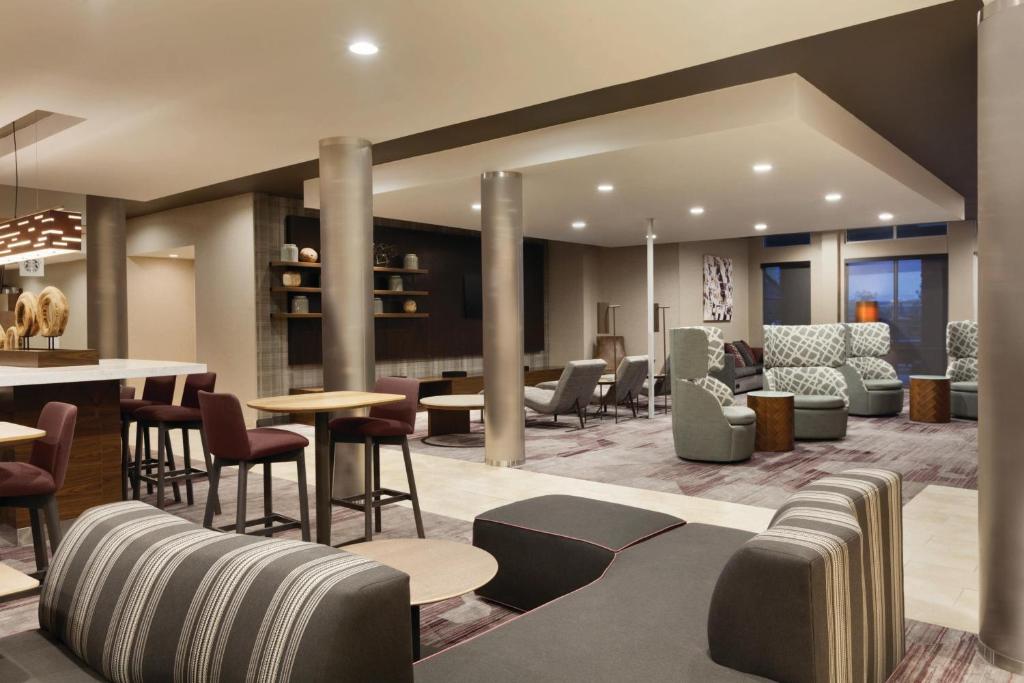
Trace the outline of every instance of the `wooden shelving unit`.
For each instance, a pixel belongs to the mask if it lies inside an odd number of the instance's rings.
[[[270,267],[302,268],[321,269],[321,263],[282,261],[278,260],[276,261],[270,261]]]
[[[395,267],[389,267],[373,266],[373,272],[381,273],[404,274],[429,274],[429,269],[410,269]]]
[[[419,290],[412,290],[398,291],[382,289],[377,289],[373,290],[374,296],[429,296],[429,291]]]
[[[323,290],[319,287],[293,286],[275,286],[270,288],[272,293],[307,293],[320,294]]]
[[[271,313],[271,317],[277,319],[321,319],[323,314],[318,312],[304,313],[295,313],[276,312]]]
[[[373,316],[376,318],[390,319],[413,318],[429,318],[429,313],[378,313]]]

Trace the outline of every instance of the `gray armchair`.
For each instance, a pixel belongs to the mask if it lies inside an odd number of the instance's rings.
[[[849,394],[849,414],[859,416],[888,416],[900,414],[903,410],[904,389],[894,367],[881,357],[889,353],[891,346],[890,328],[888,324],[881,322],[868,323],[851,323],[846,325],[847,363],[839,367],[846,380]]]
[[[800,439],[840,439],[846,436],[849,399],[846,380],[838,367],[846,363],[846,333],[842,323],[815,325],[764,325],[764,383],[767,390],[792,392],[795,396],[795,438]]]
[[[633,417],[637,417],[637,397],[641,395],[643,383],[647,375],[648,356],[643,355],[625,357],[620,363],[616,371],[614,384],[605,387],[602,393],[602,387],[595,388],[590,402],[605,410],[610,406],[619,405],[627,405],[632,411]]]
[[[947,324],[946,344],[949,363],[946,374],[951,380],[951,412],[955,417],[978,420],[978,365],[977,361],[978,345],[978,324],[974,321],[954,321]]]
[[[525,405],[539,413],[552,415],[556,422],[559,414],[576,414],[579,419],[581,428],[585,426],[586,408],[589,404],[598,382],[606,367],[605,361],[600,359],[569,361],[557,382],[546,382],[534,387],[525,387]]]
[[[670,330],[671,355],[674,360],[671,377],[673,436],[676,456],[688,460],[719,462],[735,462],[748,459],[754,452],[756,415],[750,408],[734,406],[732,390],[716,379],[708,376],[709,369],[720,369],[724,362],[723,340],[721,330],[713,327],[685,327]]]

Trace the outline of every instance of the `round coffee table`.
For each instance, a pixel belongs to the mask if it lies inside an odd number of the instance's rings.
[[[756,427],[755,450],[767,452],[785,452],[794,450],[794,422],[795,418],[794,403],[795,395],[789,392],[765,391],[752,391],[747,394],[747,406],[756,413]]]
[[[480,442],[468,443],[432,443],[425,440],[429,437],[454,434],[458,435],[470,433],[470,415],[473,410],[483,410],[485,406],[484,394],[452,394],[426,397],[420,399],[420,405],[428,410],[428,432],[423,441],[429,445],[475,447],[481,446]]]
[[[951,381],[949,377],[936,375],[910,375],[910,409],[909,419],[916,422],[937,423],[949,423],[951,419],[950,403],[951,399],[950,391]]]
[[[420,659],[420,606],[438,602],[468,593],[488,583],[497,574],[498,564],[494,557],[487,552],[469,544],[443,540],[413,538],[374,541],[344,546],[345,551],[364,556],[408,574],[410,578],[410,601],[412,612],[412,628],[414,659]]]

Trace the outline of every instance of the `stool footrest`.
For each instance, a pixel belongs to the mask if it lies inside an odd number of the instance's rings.
[[[245,531],[246,535],[263,536],[268,536],[288,530],[301,528],[301,522],[291,517],[273,511],[271,514],[266,516],[245,520],[244,525],[247,528],[251,526],[264,525],[269,522],[271,526],[266,526],[250,531]],[[236,531],[236,524],[226,524],[228,525],[210,527],[219,531],[232,532]]]
[[[191,468],[181,468],[173,470],[165,470],[164,479],[165,483],[208,477],[209,473],[205,470],[193,467]],[[147,482],[156,485],[160,484],[157,476],[139,473],[138,478],[141,482]]]
[[[407,500],[411,500],[412,496],[408,493],[391,489],[377,489],[370,494],[373,499],[370,507],[377,508]],[[363,511],[366,504],[364,494],[355,495],[343,498],[332,498],[331,503],[349,509]]]

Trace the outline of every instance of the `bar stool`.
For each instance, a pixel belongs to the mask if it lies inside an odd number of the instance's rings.
[[[175,384],[175,376],[146,377],[142,399],[134,399],[134,390],[131,397],[126,397],[125,389],[131,388],[122,388],[120,404],[122,454],[122,482],[121,487],[122,499],[128,499],[128,482],[132,475],[131,455],[128,447],[130,427],[131,423],[135,421],[134,411],[142,407],[159,404],[168,405],[172,403]],[[140,436],[145,431],[137,427],[136,449],[140,449]],[[147,474],[154,463],[148,456],[142,463],[147,467]],[[152,493],[152,485],[147,483],[147,490]],[[176,500],[180,500],[180,493],[176,489]],[[138,491],[133,496],[138,499]]]
[[[331,500],[337,505],[364,512],[365,524],[364,541],[371,541],[374,530],[382,531],[381,510],[383,506],[411,499],[417,532],[420,539],[425,537],[407,437],[414,431],[419,391],[419,381],[415,379],[392,377],[378,378],[374,392],[405,395],[405,401],[372,407],[368,417],[347,417],[337,418],[329,423],[331,435],[330,449],[332,482],[333,477],[336,443],[364,444],[364,494]],[[380,487],[379,449],[382,444],[401,445],[409,487],[409,493]],[[371,526],[371,509],[375,523]]]
[[[151,405],[137,408],[133,415],[139,431],[147,436],[151,428],[157,428],[158,452],[156,459],[157,477],[141,473],[142,451],[137,445],[133,483],[134,496],[138,498],[140,491],[140,480],[157,487],[157,508],[164,508],[164,490],[166,482],[185,481],[187,505],[194,505],[193,479],[207,477],[211,467],[210,455],[207,449],[198,397],[199,391],[212,392],[216,382],[216,373],[200,373],[187,376],[180,405]],[[189,434],[191,430],[199,431],[206,466],[205,470],[192,467]],[[183,469],[175,469],[170,433],[174,429],[181,429],[183,442]],[[145,438],[145,457],[152,461],[148,438]],[[169,472],[165,466],[165,462],[172,464]]]
[[[271,428],[247,429],[238,398],[231,394],[220,394],[200,391],[198,397],[207,444],[213,459],[210,481],[210,493],[207,499],[204,518],[204,526],[211,529],[215,507],[219,504],[218,489],[221,469],[226,466],[239,467],[236,520],[235,524],[216,528],[241,534],[270,536],[275,533],[296,528],[301,528],[302,541],[310,541],[310,534],[304,451],[309,442],[305,437],[286,430]],[[272,508],[272,490],[271,463],[295,462],[297,467],[300,514],[299,520],[274,512]],[[246,518],[247,473],[253,465],[263,465],[264,516],[250,520]],[[247,533],[246,527],[262,524],[264,528]]]
[[[62,538],[56,493],[62,488],[66,474],[78,411],[76,406],[64,403],[50,402],[43,407],[36,426],[46,432],[46,436],[34,441],[29,462],[0,462],[0,507],[28,507],[37,569],[41,572],[48,567],[46,544],[39,514],[40,508],[45,516],[45,525],[48,533],[51,554],[55,551]]]

